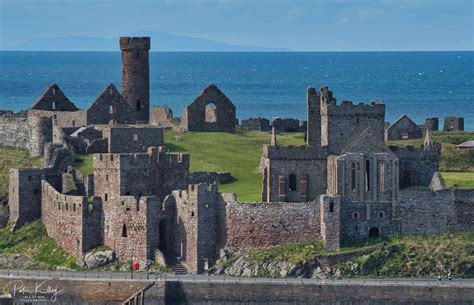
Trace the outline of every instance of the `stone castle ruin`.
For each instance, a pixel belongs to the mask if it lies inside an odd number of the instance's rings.
[[[44,169],[12,169],[10,173],[9,206],[14,230],[31,221],[41,219],[49,235],[71,255],[81,259],[93,248],[103,244],[113,250],[120,261],[155,260],[165,264],[181,264],[194,273],[201,273],[214,264],[221,250],[239,251],[305,241],[320,241],[329,249],[337,249],[351,240],[362,240],[392,234],[419,234],[449,231],[474,230],[474,190],[443,189],[438,174],[441,145],[432,141],[429,130],[421,147],[388,147],[384,144],[385,130],[385,106],[383,102],[357,104],[347,101],[338,104],[328,87],[307,90],[307,140],[303,146],[279,146],[274,127],[271,144],[263,146],[260,168],[262,172],[262,202],[247,203],[239,202],[236,194],[219,192],[217,183],[193,183],[189,173],[190,155],[170,153],[164,145],[163,128],[134,124],[149,122],[149,75],[148,62],[149,38],[120,38],[122,51],[122,94],[110,84],[89,109],[80,110],[63,94],[57,85],[52,85],[25,115],[4,114],[0,123],[0,134],[5,144],[29,149],[33,154],[44,155]],[[216,86],[210,85],[184,111],[181,128],[191,131],[235,131],[235,107]],[[93,154],[93,173],[81,173],[75,166],[74,153]],[[268,123],[255,122],[256,129]],[[160,116],[169,117],[166,112],[158,110]]]

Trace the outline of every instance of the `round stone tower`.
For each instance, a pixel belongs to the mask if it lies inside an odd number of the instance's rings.
[[[129,107],[131,115],[131,120],[135,120],[136,122],[149,123],[149,61],[150,37],[120,37],[120,48],[122,52],[122,94]]]
[[[31,114],[28,118],[29,136],[29,146],[31,155],[36,156],[44,156],[44,148],[46,143],[52,142],[52,130],[53,126],[51,117],[33,116]]]

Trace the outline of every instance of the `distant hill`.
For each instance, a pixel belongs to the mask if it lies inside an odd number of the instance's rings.
[[[270,48],[255,46],[243,46],[233,45],[221,42],[204,39],[158,32],[146,32],[143,31],[130,34],[130,36],[150,36],[152,40],[152,44],[151,51],[264,51],[289,51],[289,49],[284,49]],[[106,38],[83,36],[66,36],[62,37],[40,38],[30,40],[10,47],[0,48],[3,50],[29,51],[118,51],[118,37],[114,38]]]

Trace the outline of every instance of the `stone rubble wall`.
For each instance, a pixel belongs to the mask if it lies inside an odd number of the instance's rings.
[[[441,153],[441,144],[436,143],[431,149],[427,150],[424,149],[423,145],[419,147],[409,146],[403,147],[389,146],[389,149],[399,158],[399,182],[400,188],[404,188],[412,186],[423,186],[428,187],[430,184],[434,173],[438,171]]]
[[[319,200],[308,203],[289,203],[285,202],[279,203],[274,202],[270,203],[242,203],[235,201],[226,202],[226,234],[227,242],[226,246],[232,251],[241,251],[250,249],[274,246],[300,242],[321,240],[321,235],[320,231],[321,227]]]
[[[219,184],[223,184],[231,182],[233,179],[231,173],[227,172],[211,172],[201,171],[197,171],[192,173],[189,175],[189,183],[191,184],[208,183],[218,182]]]
[[[447,189],[434,192],[427,189],[415,188],[400,189],[400,206],[401,234],[428,234],[444,232],[470,231],[474,230],[474,190],[457,190]]]
[[[445,117],[444,121],[444,125],[443,130],[446,131],[464,131],[464,118],[462,117]]]
[[[248,130],[248,131],[252,130],[265,131],[270,131],[271,129],[270,122],[269,120],[265,118],[258,117],[256,118],[252,118],[246,119],[241,121],[241,128],[244,130]]]
[[[173,119],[173,115],[171,109],[167,107],[152,107],[150,113],[150,125],[155,126],[166,129],[170,129],[175,127],[175,126],[172,121]]]
[[[28,122],[27,118],[10,116],[0,116],[0,143],[4,146],[15,147],[25,149],[29,149],[29,133]]]

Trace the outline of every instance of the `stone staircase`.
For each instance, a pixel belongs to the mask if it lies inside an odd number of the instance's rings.
[[[174,274],[179,275],[183,275],[188,273],[188,271],[186,267],[179,261],[176,261],[169,265],[169,267],[173,272]]]

